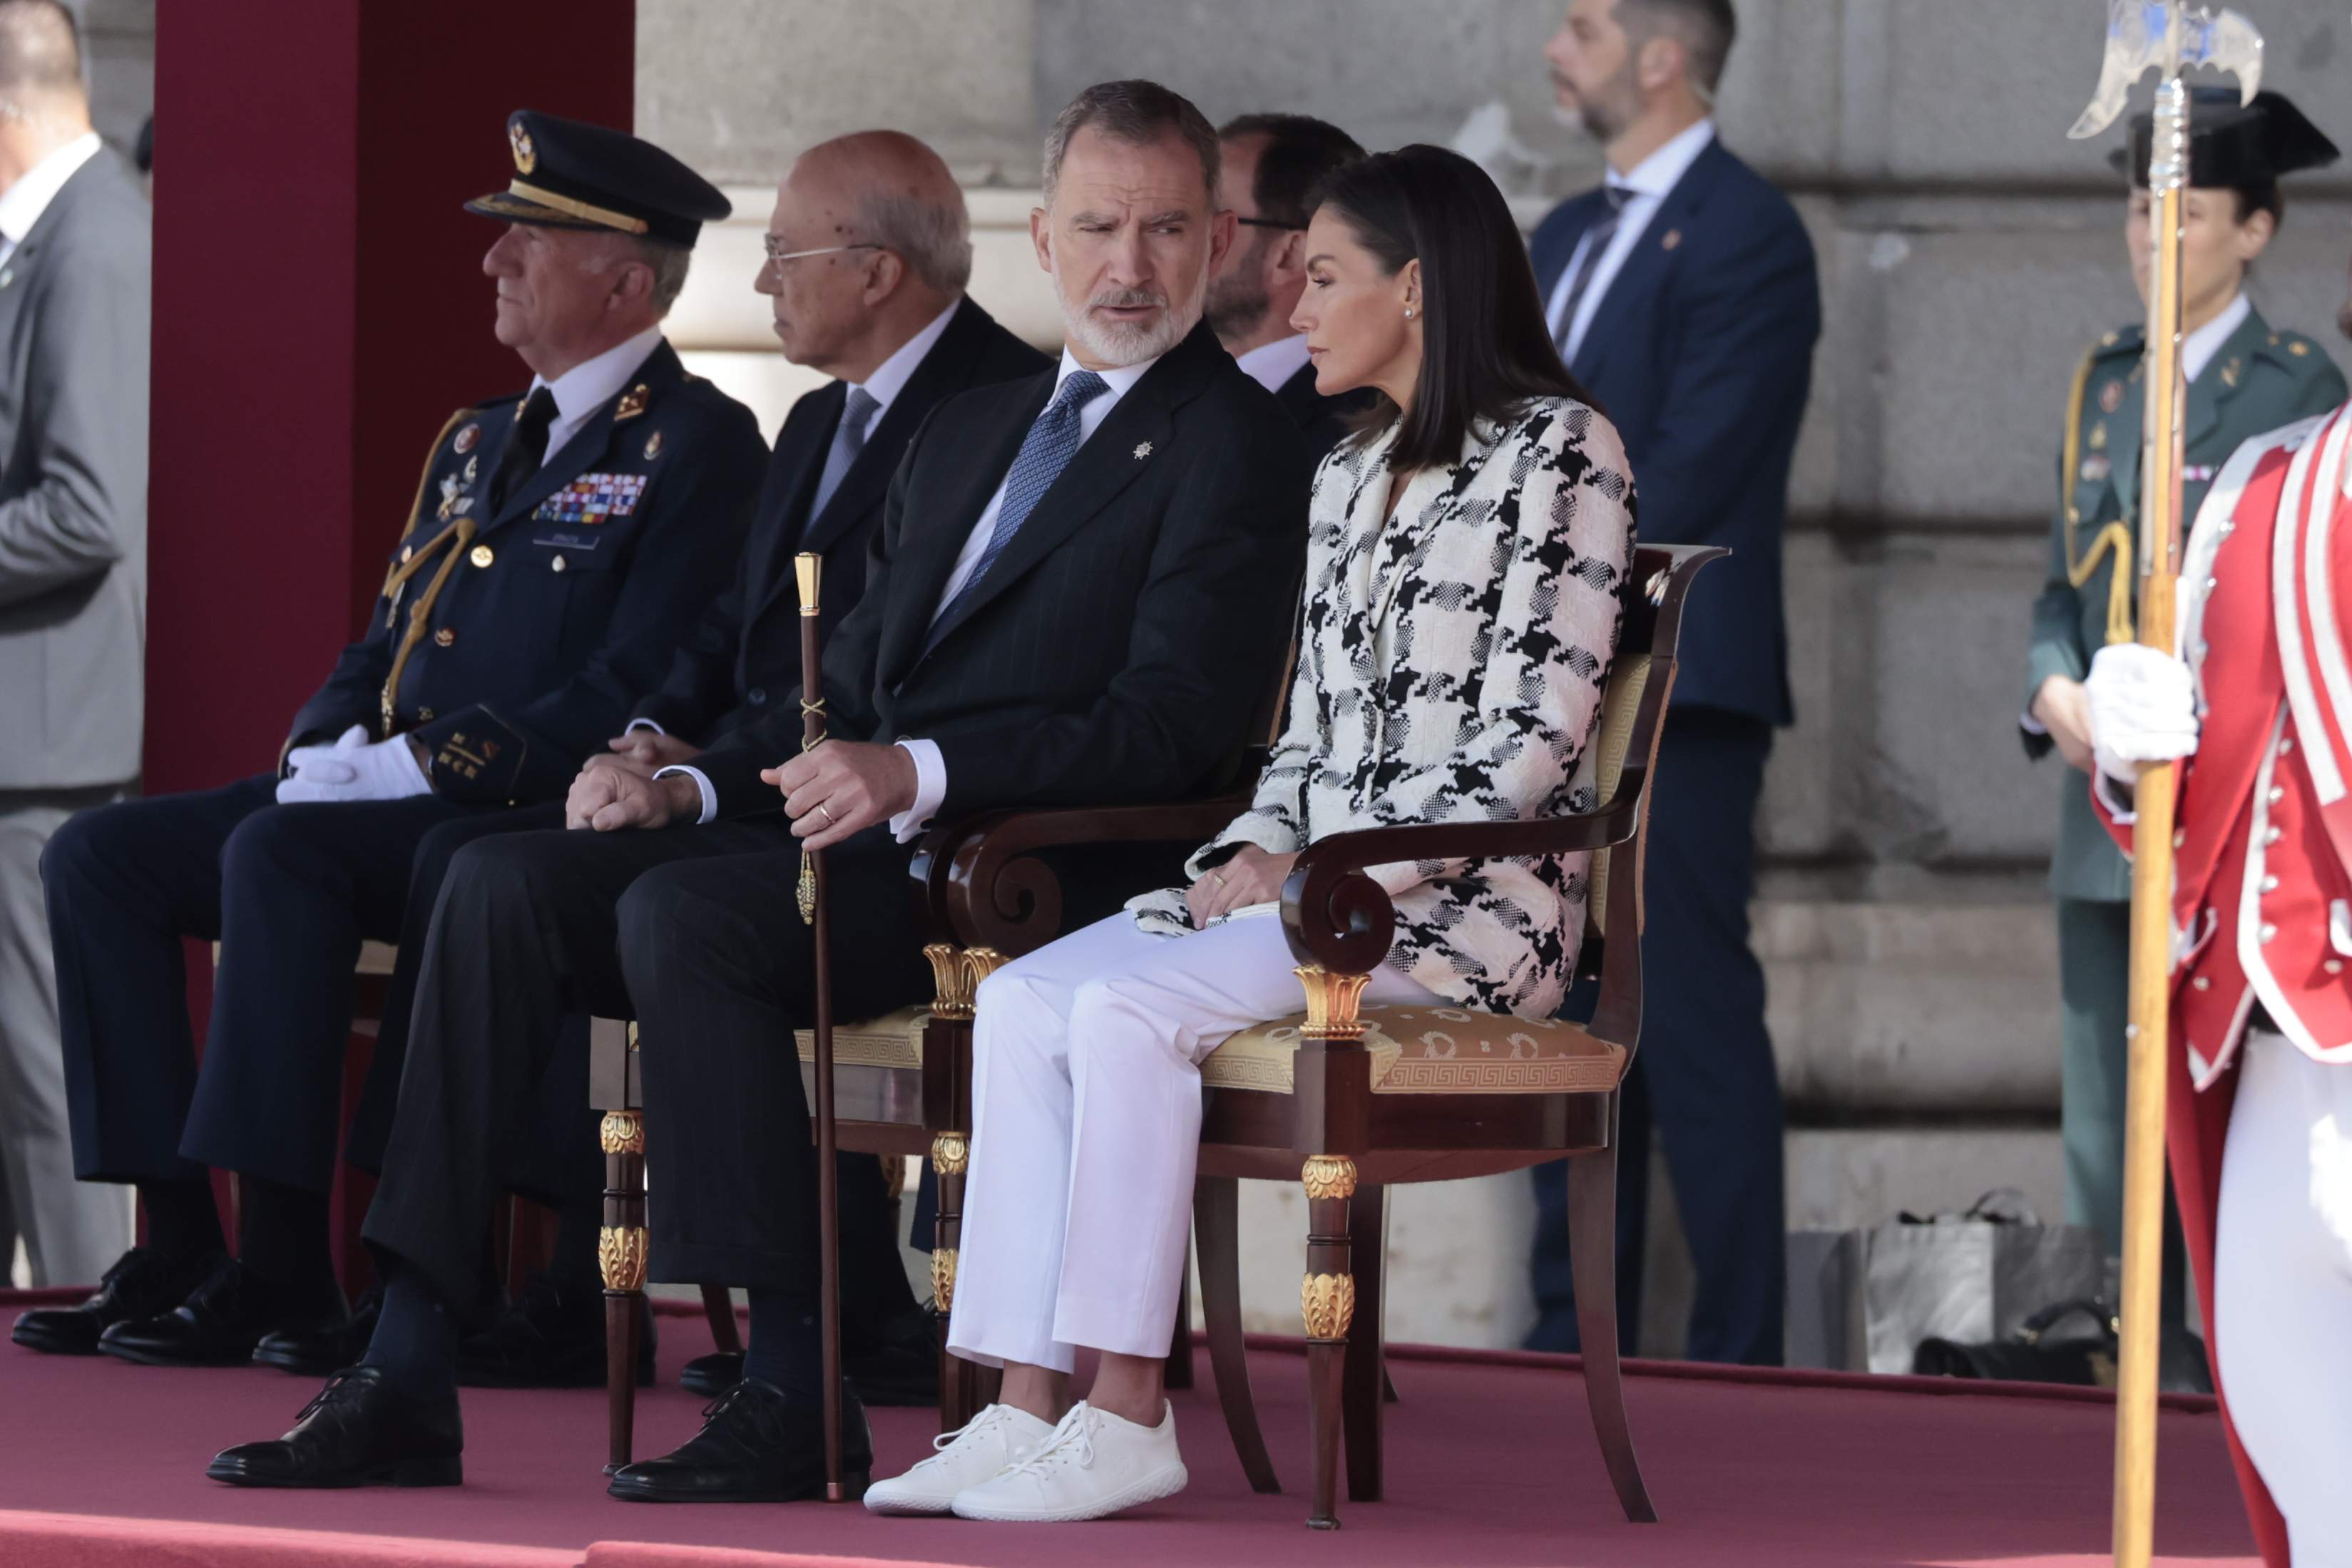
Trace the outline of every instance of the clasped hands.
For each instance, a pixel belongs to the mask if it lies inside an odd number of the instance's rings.
[[[761,774],[762,780],[778,788],[794,833],[808,850],[824,850],[914,804],[918,780],[912,758],[896,745],[828,741]],[[592,758],[573,782],[567,800],[566,826],[604,831],[657,828],[699,817],[701,794],[694,779],[680,774],[656,779],[655,771],[691,760],[700,749],[673,737],[641,728],[611,741],[611,753]]]
[[[2128,789],[2147,768],[2186,758],[2196,751],[2200,728],[2193,680],[2184,662],[2161,651],[2132,643],[2116,643],[2098,650],[2084,686],[2092,750],[2097,772]]]
[[[1241,908],[1276,901],[1297,857],[1297,853],[1273,854],[1254,844],[1245,844],[1225,862],[1206,871],[1187,891],[1186,902],[1195,929],[1204,929],[1218,916]]]

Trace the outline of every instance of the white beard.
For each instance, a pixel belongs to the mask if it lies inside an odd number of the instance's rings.
[[[1095,359],[1116,368],[1158,359],[1180,343],[1201,319],[1209,280],[1207,267],[1203,267],[1189,299],[1169,308],[1150,326],[1094,319],[1085,306],[1073,306],[1063,287],[1058,269],[1054,272],[1057,304],[1064,320],[1066,335]]]

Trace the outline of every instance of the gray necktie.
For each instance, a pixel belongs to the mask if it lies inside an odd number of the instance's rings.
[[[809,513],[811,519],[820,517],[865,444],[869,430],[869,423],[879,403],[863,387],[850,388]]]
[[[945,623],[953,608],[981,582],[1033,509],[1067,465],[1081,444],[1081,412],[1087,403],[1109,388],[1106,381],[1093,371],[1080,370],[1063,382],[1049,405],[1034,423],[1007,474],[1003,499],[992,532],[978,560],[953,600],[942,604],[932,623],[934,630]]]
[[[1634,193],[1631,189],[1612,183],[1603,186],[1609,212],[1588,231],[1587,240],[1575,270],[1555,330],[1555,341],[1564,361],[1570,358],[1576,319],[1601,258],[1615,236],[1625,207]]]

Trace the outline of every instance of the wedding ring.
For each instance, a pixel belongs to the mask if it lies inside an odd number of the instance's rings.
[[[825,804],[820,803],[816,809],[824,815],[827,827],[830,828],[835,825],[835,820]]]
[[[1212,869],[1207,874],[1222,887],[1229,885],[1222,874]]]

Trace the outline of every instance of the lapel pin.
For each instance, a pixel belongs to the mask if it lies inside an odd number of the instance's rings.
[[[1662,248],[1666,251],[1674,251],[1681,244],[1683,236],[1678,228],[1667,232],[1664,236],[1661,243]]]
[[[1133,457],[1139,461],[1148,458],[1153,451],[1153,444],[1148,440],[1138,444],[1133,450]]]
[[[648,438],[644,448],[644,457],[649,461],[657,457],[663,448],[664,439],[662,433],[656,430]]]
[[[478,457],[469,457],[463,472],[463,482],[469,486],[474,483],[478,476]]]
[[[444,476],[440,482],[441,498],[437,510],[438,520],[446,521],[453,514],[461,483],[456,475]]]
[[[2123,383],[2118,382],[2108,382],[2102,387],[2098,399],[2099,406],[2104,413],[2112,413],[2119,409],[2125,395]]]
[[[2221,376],[2225,387],[2234,388],[2239,382],[2241,371],[2241,361],[2234,359],[2222,370]]]
[[[2103,421],[2093,428],[2088,443],[2090,449],[2095,452],[2104,450],[2108,443],[2108,432],[2106,423]]]
[[[630,389],[621,399],[615,410],[614,418],[616,422],[625,421],[639,416],[645,412],[648,400],[649,389],[646,383],[640,382]]]
[[[454,449],[457,454],[462,455],[470,452],[478,442],[480,432],[478,423],[469,423],[458,432],[454,443]]]

